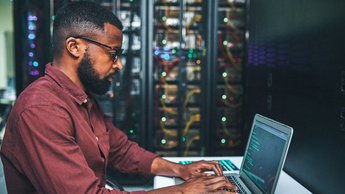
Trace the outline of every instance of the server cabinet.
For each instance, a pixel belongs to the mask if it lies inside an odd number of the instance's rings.
[[[151,135],[153,141],[150,148],[156,153],[162,156],[196,156],[202,154],[202,147],[200,142],[201,130],[200,131],[201,117],[200,112],[202,100],[201,79],[202,64],[205,62],[203,52],[206,48],[203,40],[205,37],[202,32],[205,22],[201,22],[208,18],[205,14],[205,4],[200,1],[177,1],[155,0],[157,1],[150,1],[153,21],[149,24],[149,42],[154,43],[149,48],[149,69],[151,73],[148,78],[150,83],[152,99],[149,110],[149,114],[153,121],[149,126],[152,130]]]
[[[216,66],[213,90],[213,101],[215,101],[215,106],[213,122],[214,135],[213,139],[214,143],[213,150],[217,156],[242,155],[243,149],[243,138],[247,138],[242,135],[243,127],[243,100],[244,86],[243,73],[245,70],[244,62],[245,44],[245,22],[246,9],[244,0],[231,1],[225,0],[220,0],[216,8],[216,30],[215,35],[217,46],[214,50],[216,50]]]
[[[149,106],[149,117],[153,120],[148,126],[153,142],[148,148],[162,156],[190,156],[213,155],[235,155],[241,153],[242,101],[243,86],[242,71],[242,62],[244,55],[244,30],[245,22],[244,1],[227,1],[157,0],[148,2],[152,5],[149,18],[154,18],[153,22],[149,22],[149,42],[154,44],[149,44],[149,57],[148,66],[153,75],[148,75],[151,99]]]
[[[14,25],[15,47],[15,64],[16,72],[15,76],[16,82],[16,92],[17,96],[31,83],[44,74],[45,65],[52,60],[50,36],[50,26],[51,22],[50,13],[50,5],[49,1],[39,0],[33,1],[26,0],[22,1],[13,1],[14,13]]]

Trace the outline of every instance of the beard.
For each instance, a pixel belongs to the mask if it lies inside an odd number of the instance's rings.
[[[96,72],[90,59],[89,56],[88,52],[85,52],[83,59],[82,59],[78,65],[77,72],[79,78],[84,87],[89,90],[97,94],[103,95],[104,94],[108,91],[111,85],[111,83],[108,79],[116,75],[117,71],[106,76],[102,79],[100,79],[100,75]]]

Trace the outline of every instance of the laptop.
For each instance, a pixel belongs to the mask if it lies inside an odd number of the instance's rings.
[[[275,191],[279,177],[284,165],[293,132],[293,128],[268,118],[258,114],[256,114],[252,125],[251,130],[239,173],[223,174],[229,179],[231,183],[235,185],[239,188],[238,193],[259,194],[273,194]],[[181,179],[175,179],[175,184],[179,184]]]

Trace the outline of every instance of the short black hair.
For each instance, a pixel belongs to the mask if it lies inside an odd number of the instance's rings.
[[[123,27],[121,21],[111,12],[106,9],[100,5],[96,3],[88,1],[75,1],[77,2],[72,2],[62,7],[58,12],[55,17],[53,28],[53,39],[54,55],[60,56],[64,47],[65,41],[68,37],[81,36],[86,36],[91,38],[97,33],[95,32],[104,31],[104,24],[108,23],[115,26],[122,31]]]

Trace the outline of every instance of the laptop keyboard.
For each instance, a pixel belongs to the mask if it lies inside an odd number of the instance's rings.
[[[235,176],[225,176],[229,181],[231,184],[235,185],[238,189],[237,191],[233,191],[228,189],[224,189],[232,192],[236,192],[240,194],[247,194],[247,193],[238,180]]]

